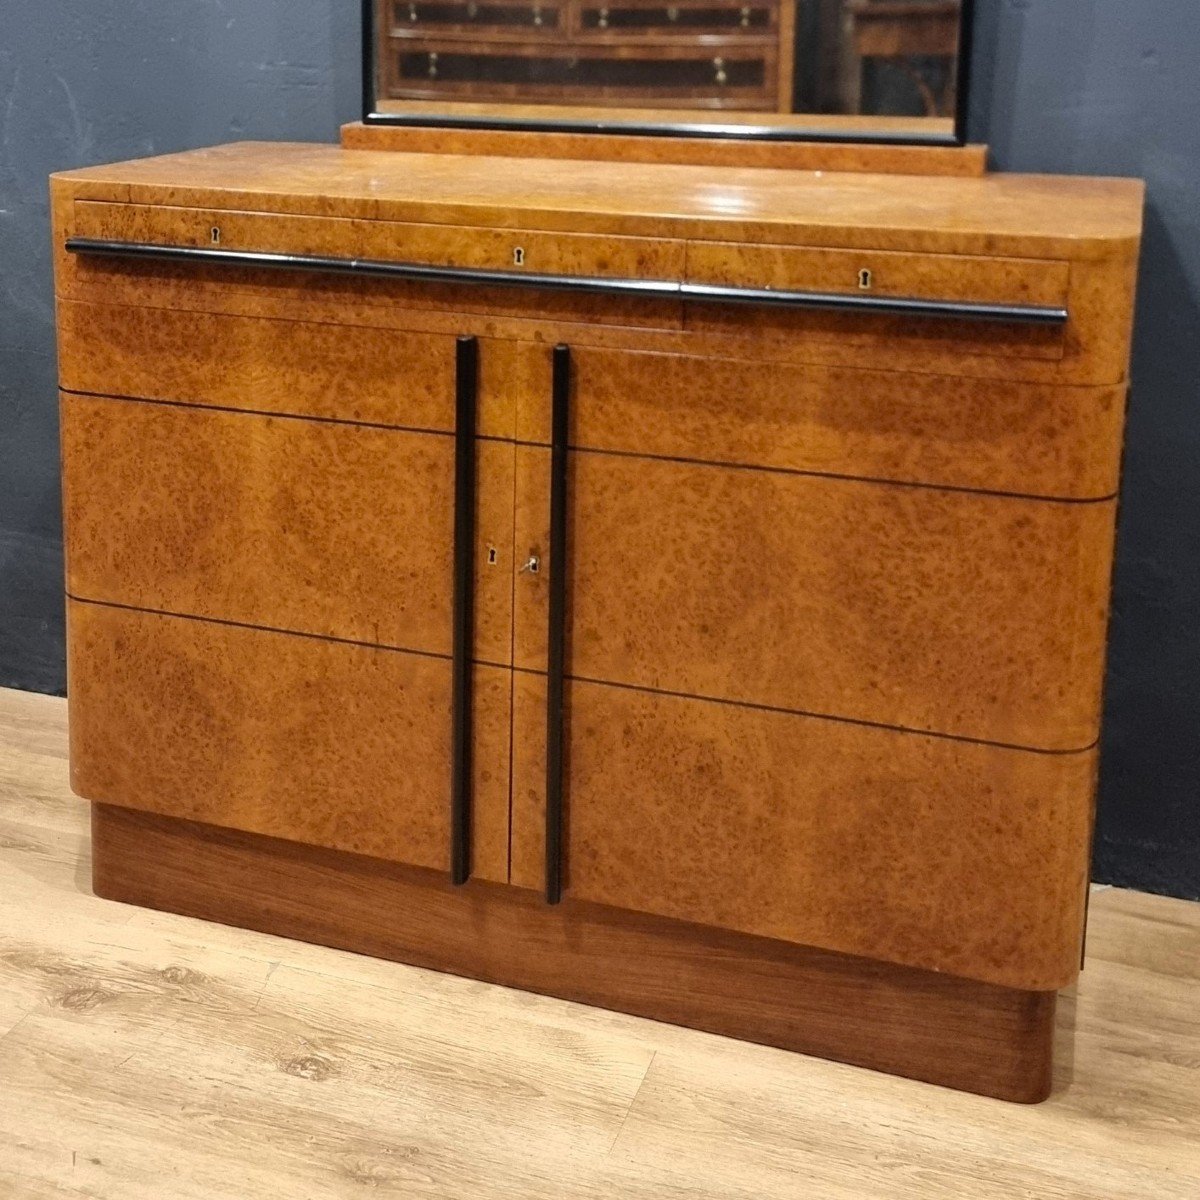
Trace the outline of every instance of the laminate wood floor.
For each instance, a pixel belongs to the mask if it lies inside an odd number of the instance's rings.
[[[0,690],[0,1198],[62,1197],[133,1200],[308,1200],[371,1196],[638,1200],[996,1198],[1198,1200],[1200,1192],[1200,906],[1116,890],[1098,891],[1092,901],[1088,971],[1060,1003],[1059,1063],[1055,1095],[1042,1107],[1024,1108],[469,981],[99,900],[90,895],[86,809],[68,790],[64,701]]]

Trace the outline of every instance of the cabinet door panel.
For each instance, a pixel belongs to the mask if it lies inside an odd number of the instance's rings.
[[[1097,738],[1113,520],[1112,503],[1058,503],[574,451],[570,456],[568,595],[568,674],[577,677],[1047,750],[1078,750]],[[518,447],[518,551],[545,545],[544,484],[548,451]],[[545,670],[546,571],[517,585],[516,665]]]
[[[1088,388],[997,382],[911,373],[773,365],[670,354],[573,348],[572,446],[580,448],[902,482],[1075,499],[1105,498],[1117,491],[1126,388]],[[542,360],[539,384],[514,375],[519,439],[548,443],[550,426],[548,368]],[[534,347],[525,353],[530,376],[539,362]]]
[[[1088,869],[1088,842],[1096,751],[1062,755],[1032,753],[573,680],[567,687],[564,868],[566,896],[1035,990],[1063,987],[1077,972]],[[513,883],[537,889],[543,880],[545,675],[517,673],[514,692]]]
[[[455,345],[452,337],[352,325],[207,312],[186,311],[62,300],[59,304],[60,385],[66,390],[375,424],[452,433],[455,427]],[[502,394],[492,392],[480,408],[479,431],[500,436],[512,436],[511,414],[504,411]]]
[[[451,755],[451,664],[447,659],[74,601],[69,606],[70,719],[72,787],[86,799],[444,870],[449,862]],[[474,816],[475,875],[498,881],[507,879],[510,685],[506,669],[479,666],[475,669]]]
[[[454,441],[452,436],[63,394],[64,501],[68,534],[68,589],[79,597],[448,655],[451,651],[454,472]],[[513,448],[509,443],[479,441],[478,463],[476,656],[505,663],[510,653],[511,581],[510,573]]]

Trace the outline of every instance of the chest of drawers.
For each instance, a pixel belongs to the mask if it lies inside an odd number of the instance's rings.
[[[94,884],[102,895],[288,934],[1025,1101],[1047,1093],[1055,993],[1075,978],[1081,954],[1141,192],[1133,181],[918,178],[702,169],[243,145],[57,176],[54,187],[69,613],[72,782],[94,808]]]
[[[514,0],[442,3],[425,0],[378,0],[377,22],[380,33],[380,97],[391,100],[583,104],[767,112],[791,112],[794,67],[795,7],[780,0],[677,0]]]

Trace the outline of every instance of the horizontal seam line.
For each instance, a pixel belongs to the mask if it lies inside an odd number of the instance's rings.
[[[739,700],[715,697],[568,674],[567,680],[651,694],[726,705],[748,709],[829,721],[1016,751],[1058,756],[1086,753],[1098,744],[1099,738],[1080,748],[1049,749],[927,730],[880,722]],[[378,643],[368,642],[227,619],[92,599],[67,591],[67,598],[76,603],[229,627],[248,629],[333,643],[414,655],[441,661],[452,661],[452,655]],[[472,663],[528,675],[546,675],[547,671],[473,658]]]
[[[1085,505],[1106,503],[1118,498],[1119,491],[1095,497],[1066,497],[924,482],[764,465],[716,460],[569,444],[568,450],[575,453],[649,460],[774,474],[956,493],[1057,504]],[[549,443],[496,437],[487,440],[510,441],[517,446],[550,449]]]
[[[888,723],[805,710],[651,687],[571,674],[564,676],[570,681],[655,695],[685,699],[752,710],[853,725],[857,726],[1013,751],[1051,756],[1070,756],[1089,752],[1099,744],[1099,738],[1084,746],[1076,748],[1050,749],[910,727]],[[546,676],[545,670],[526,667],[512,666],[513,672],[527,675]]]
[[[346,197],[350,203],[362,203],[375,210],[373,216],[333,215],[275,208],[221,208],[214,202],[222,198],[223,189],[213,187],[208,203],[176,202],[167,197],[150,200],[132,198],[133,188],[160,188],[160,184],[134,181],[107,185],[127,191],[124,199],[74,195],[70,197],[72,204],[96,204],[142,208],[166,208],[201,213],[214,212],[269,218],[304,217],[327,222],[369,221],[402,226],[424,225],[440,228],[483,228],[483,224],[465,224],[459,220],[442,221],[381,215],[379,205],[414,203],[412,198],[381,199],[368,197]],[[870,246],[848,246],[842,243],[808,242],[748,241],[744,239],[722,239],[694,232],[689,236],[682,233],[671,235],[671,240],[739,247],[747,245],[789,249],[845,250],[850,252],[902,254],[994,261],[998,257],[1020,262],[1070,266],[1077,261],[1105,261],[1073,258],[1062,254],[1022,255],[1012,251],[930,251]],[[576,229],[528,224],[503,226],[490,221],[485,227],[508,233],[544,233],[554,235],[580,232]],[[719,223],[721,218],[710,216],[653,215],[653,219],[671,224]],[[611,237],[611,229],[583,230],[583,236]],[[645,218],[645,214],[618,214],[618,219],[632,221]],[[654,234],[616,234],[616,236],[654,240]],[[764,220],[764,224],[789,227],[783,220]],[[463,209],[464,203],[459,201],[442,206],[454,209]],[[1049,240],[1059,242],[1070,239],[1057,235],[1045,235]],[[431,203],[421,197],[416,197],[416,203]],[[481,206],[468,204],[464,206],[475,210]],[[319,194],[311,193],[312,199],[319,199]],[[83,180],[84,185],[96,182]]]
[[[235,628],[252,630],[331,643],[412,655],[447,662],[453,662],[453,655],[402,646],[360,640],[235,620],[102,600],[93,599],[78,595],[68,590],[65,594],[71,602],[95,606]],[[499,663],[484,659],[471,658],[471,663],[507,670],[510,664]]]
[[[1101,391],[1125,388],[1130,380],[1127,372],[1115,380],[1085,383],[1068,381],[1024,380],[948,371],[922,371],[911,365],[895,367],[856,363],[852,365],[811,360],[799,361],[768,359],[733,352],[707,356],[685,347],[678,349],[641,348],[630,350],[585,341],[579,348],[594,352],[677,355],[697,358],[714,357],[721,361],[760,367],[765,364],[791,370],[811,370],[862,374],[910,376],[924,380],[964,380],[988,385],[1057,390]],[[187,312],[198,315],[391,332],[414,337],[426,336],[451,338],[456,335],[413,325],[389,326],[323,316],[282,316],[275,314],[248,313],[213,307],[184,308],[165,303],[155,304],[126,300],[100,300],[55,289],[56,300],[85,307],[128,308],[145,311]],[[729,338],[737,335],[705,333],[677,325],[647,326],[601,325],[606,330],[617,329],[637,335],[683,337],[685,341],[708,337]],[[531,330],[527,336],[475,334],[482,340],[541,346],[546,344]],[[465,312],[449,307],[435,307],[399,310],[417,315],[428,312],[440,315],[456,314],[483,320],[489,314]],[[499,319],[533,327],[543,318],[502,315]],[[550,323],[590,329],[588,321],[555,317]],[[231,287],[227,293],[239,296],[259,294]],[[394,306],[371,305],[373,311]]]
[[[111,392],[94,392],[68,388],[60,386],[59,390],[64,394],[88,398],[107,399],[121,402],[229,413],[237,415],[248,415],[313,422],[418,434],[427,434],[438,437],[453,438],[456,431],[423,427],[416,427],[292,412],[244,408],[193,401],[170,400],[136,396]]]

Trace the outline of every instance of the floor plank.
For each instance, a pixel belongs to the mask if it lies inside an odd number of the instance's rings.
[[[774,1197],[1107,1200],[1194,1200],[1200,1191],[1200,906],[1106,888],[1092,896],[1088,971],[1061,1002],[1056,1092],[1045,1105],[1023,1108],[633,1018],[290,941],[109,903],[89,893],[86,807],[68,794],[63,701],[0,691],[0,1198],[113,1200],[242,1200],[379,1196],[580,1200],[770,1200]]]

